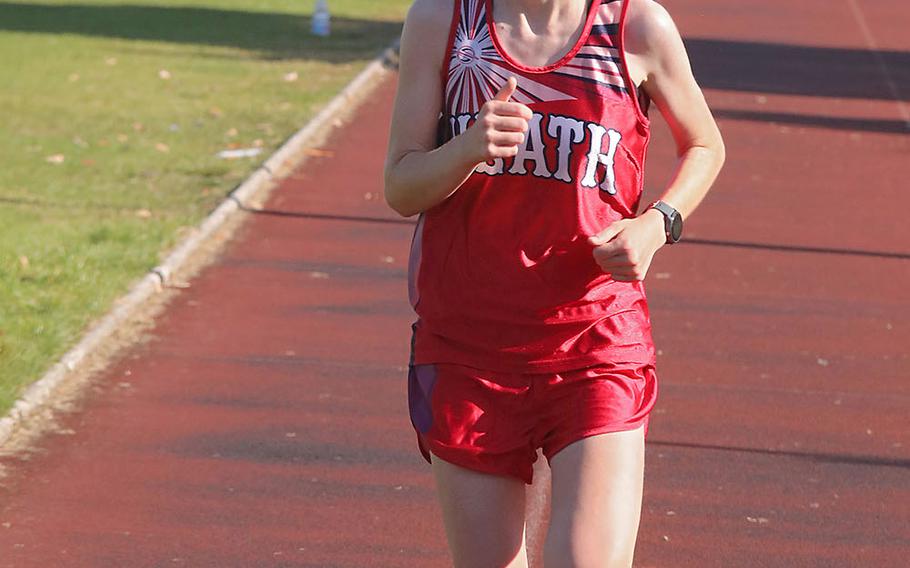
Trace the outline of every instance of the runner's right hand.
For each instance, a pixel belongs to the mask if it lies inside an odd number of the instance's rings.
[[[521,103],[509,101],[518,86],[515,77],[510,77],[507,82],[492,100],[486,102],[482,107],[475,122],[463,133],[467,153],[472,163],[482,163],[497,158],[513,157],[517,154],[518,146],[524,143],[529,121],[533,114],[529,107]]]

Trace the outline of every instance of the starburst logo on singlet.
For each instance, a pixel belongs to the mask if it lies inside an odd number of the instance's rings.
[[[494,96],[514,73],[504,66],[504,62],[493,42],[487,20],[484,0],[465,0],[462,4],[462,13],[455,35],[449,67],[449,77],[446,96],[451,105],[450,111],[452,115],[478,111],[481,105]],[[574,100],[573,96],[549,87],[523,75],[519,80],[518,89],[513,96],[513,100],[526,104],[545,101]]]
[[[456,53],[459,62],[467,66],[475,66],[480,58],[474,43],[469,41],[457,48]]]

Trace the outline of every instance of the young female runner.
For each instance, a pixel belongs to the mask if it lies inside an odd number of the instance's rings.
[[[643,281],[656,250],[679,239],[682,224],[706,194],[725,158],[721,137],[691,70],[679,33],[665,10],[652,0],[416,0],[408,15],[401,43],[400,74],[386,170],[385,198],[403,216],[419,215],[413,238],[409,269],[409,298],[418,316],[412,327],[409,390],[410,415],[423,456],[431,462],[454,565],[468,568],[528,566],[525,545],[525,486],[532,482],[533,465],[540,447],[552,472],[552,509],[544,553],[546,566],[631,566],[640,517],[646,430],[657,395],[657,376]],[[642,205],[643,168],[649,136],[648,108],[652,100],[671,126],[679,156],[677,169],[658,202]]]

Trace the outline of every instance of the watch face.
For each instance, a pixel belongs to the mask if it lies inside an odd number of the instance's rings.
[[[682,225],[683,225],[681,217],[678,215],[676,215],[673,220],[671,227],[671,237],[674,242],[680,240],[682,231]]]

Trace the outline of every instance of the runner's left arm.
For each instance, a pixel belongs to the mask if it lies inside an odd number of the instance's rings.
[[[626,58],[642,71],[643,78],[639,87],[652,99],[671,129],[677,148],[678,161],[670,182],[660,199],[675,208],[687,220],[707,193],[717,176],[725,159],[725,148],[720,132],[692,72],[682,39],[671,17],[662,6],[652,0],[627,0],[631,3],[627,17],[625,39]],[[595,247],[594,256],[601,268],[617,280],[631,281],[644,279],[654,255],[665,242],[663,215],[658,211],[650,208],[638,217],[617,221],[589,239]]]

